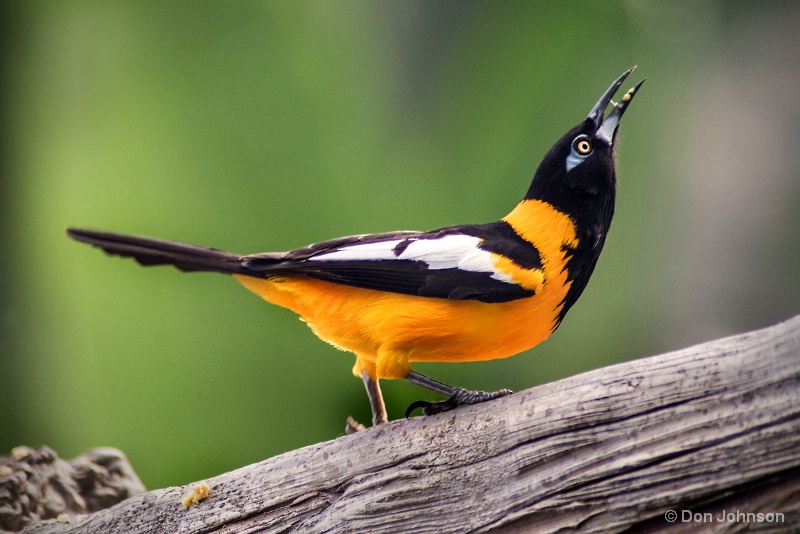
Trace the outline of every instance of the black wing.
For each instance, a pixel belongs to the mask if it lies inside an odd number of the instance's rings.
[[[298,274],[326,281],[370,289],[413,295],[460,300],[468,299],[496,303],[532,296],[535,291],[517,284],[508,273],[495,266],[491,260],[491,254],[505,256],[521,269],[542,269],[539,251],[530,243],[521,238],[508,223],[501,221],[492,224],[453,226],[430,232],[396,232],[345,237],[312,245],[282,254],[268,253],[242,257],[243,266],[255,276],[268,276],[276,274]]]

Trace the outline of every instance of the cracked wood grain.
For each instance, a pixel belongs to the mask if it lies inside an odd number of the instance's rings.
[[[606,367],[479,405],[433,416],[403,420],[294,451],[206,480],[212,493],[198,505],[185,509],[180,503],[189,486],[157,490],[128,499],[115,507],[63,523],[41,523],[25,531],[37,534],[107,532],[111,533],[390,532],[737,532],[743,529],[785,533],[800,524],[800,316],[772,327],[657,356]],[[669,510],[717,513],[735,508],[743,512],[784,513],[784,523],[668,523],[663,516]]]

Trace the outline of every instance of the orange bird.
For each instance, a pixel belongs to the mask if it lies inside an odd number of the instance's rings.
[[[619,122],[643,81],[632,88],[616,104],[611,100],[633,68],[622,74],[601,97],[586,119],[567,132],[545,155],[522,202],[498,222],[452,226],[426,232],[404,231],[343,237],[289,251],[242,255],[182,243],[71,227],[67,235],[116,255],[132,257],[144,266],[170,264],[183,271],[211,271],[229,274],[263,299],[296,312],[318,337],[338,348],[356,354],[353,374],[362,378],[371,404],[374,426],[388,421],[379,385],[380,379],[403,379],[448,397],[442,401],[413,403],[408,411],[420,406],[427,415],[508,395],[511,391],[483,392],[451,387],[412,370],[413,362],[458,362],[505,358],[531,348],[550,336],[583,291],[595,267],[609,230],[615,204],[615,141]]]

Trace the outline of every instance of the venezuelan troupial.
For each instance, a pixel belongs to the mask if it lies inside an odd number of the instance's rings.
[[[512,393],[508,389],[494,392],[470,391],[438,382],[411,369],[414,362],[459,362],[505,358],[536,346],[557,328],[586,286],[603,247],[613,215],[615,200],[615,142],[620,120],[643,81],[632,88],[616,104],[611,100],[633,68],[622,74],[601,97],[586,118],[557,141],[544,157],[524,198],[509,214],[497,222],[451,226],[427,232],[403,231],[342,237],[289,251],[242,255],[175,242],[106,232],[71,228],[67,232],[71,238],[100,247],[111,254],[135,258],[142,266],[170,264],[184,271],[212,271],[230,275],[265,300],[296,312],[321,339],[356,356],[352,374],[362,378],[370,401],[375,426],[388,421],[379,385],[380,379],[403,379],[448,397],[445,401],[412,403],[427,415],[455,408],[458,404],[475,404]]]

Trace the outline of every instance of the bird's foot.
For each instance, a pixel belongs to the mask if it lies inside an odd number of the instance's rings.
[[[513,393],[511,390],[504,389],[493,392],[477,391],[472,391],[461,388],[454,388],[454,394],[448,399],[441,401],[417,401],[411,404],[406,411],[407,419],[415,409],[421,408],[424,415],[432,415],[451,410],[460,405],[472,405],[484,402],[509,395]]]
[[[350,416],[348,416],[345,427],[345,434],[348,435],[354,434],[358,432],[366,430],[366,427],[362,424],[358,422]]]

